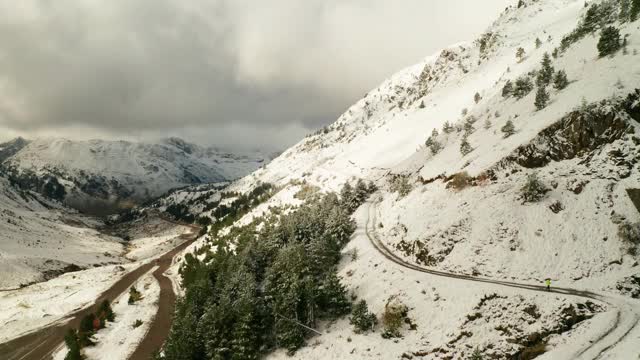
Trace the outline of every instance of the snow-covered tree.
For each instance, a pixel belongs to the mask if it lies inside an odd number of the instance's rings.
[[[507,97],[511,96],[513,92],[513,84],[511,80],[507,80],[507,81],[503,87],[502,90],[502,96],[506,98]]]
[[[476,104],[480,102],[482,98],[480,94],[477,91],[474,96],[474,101]]]
[[[461,142],[460,149],[461,154],[464,156],[468,155],[470,153],[474,150],[472,146],[470,144],[467,137],[465,136],[464,136]]]
[[[537,110],[541,110],[545,108],[546,107],[550,97],[549,94],[544,86],[540,87],[539,86],[536,96],[534,104],[535,104]]]
[[[619,50],[621,46],[621,38],[619,30],[615,27],[609,26],[602,30],[600,38],[598,42],[597,47],[599,54],[602,57],[612,54]]]
[[[429,147],[429,148],[433,155],[435,155],[439,153],[442,149],[443,147],[441,143],[439,141],[435,140],[434,140],[430,146]]]
[[[488,130],[489,129],[491,128],[492,124],[492,122],[488,119],[486,119],[484,124],[484,128]]]
[[[466,134],[470,134],[474,132],[476,130],[474,126],[475,121],[472,121],[476,118],[468,117],[464,124],[464,129]]]
[[[640,0],[632,0],[631,5],[630,13],[629,14],[629,18],[631,22],[635,22],[640,16]]]
[[[522,76],[517,79],[515,83],[515,87],[513,91],[514,96],[519,99],[521,99],[532,91],[534,86],[533,85],[532,81],[526,76]]]
[[[536,81],[538,86],[547,86],[552,80],[554,72],[554,67],[553,69],[551,58],[549,54],[545,52],[545,53],[541,62],[541,69],[538,73],[537,79]]]
[[[549,190],[544,183],[540,181],[535,173],[529,175],[525,184],[521,189],[521,193],[522,197],[524,203],[529,202],[536,202],[542,199]]]
[[[535,45],[536,49],[539,49],[542,45],[542,41],[538,38],[536,38],[535,41]]]
[[[526,53],[524,49],[525,48],[519,47],[516,52],[516,57],[519,63],[520,62],[524,59]]]
[[[503,127],[502,126],[501,131],[504,135],[502,136],[505,138],[512,136],[514,133],[515,135],[515,127],[512,121],[511,120],[507,120],[507,121]]]
[[[631,2],[630,0],[619,0],[619,11],[618,15],[619,19],[621,22],[625,22],[630,20],[630,16]]]
[[[443,132],[447,134],[449,134],[453,132],[455,130],[453,126],[449,121],[445,121],[445,122],[443,125]]]
[[[554,88],[558,90],[562,90],[566,88],[567,87],[569,83],[566,72],[564,70],[560,70],[555,74],[554,79]]]
[[[354,306],[352,311],[352,315],[350,319],[350,324],[354,326],[355,333],[361,333],[373,330],[377,323],[377,319],[375,314],[371,313],[368,308],[367,304],[365,300],[361,300]]]

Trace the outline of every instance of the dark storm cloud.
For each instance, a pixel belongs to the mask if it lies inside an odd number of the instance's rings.
[[[452,42],[469,38],[482,29],[510,0],[403,0],[276,0],[272,1],[224,0],[111,0],[54,1],[50,0],[0,1],[0,132],[0,138],[20,134],[25,136],[54,135],[76,137],[143,138],[175,135],[188,137],[204,143],[241,147],[280,147],[291,144],[306,132],[331,122],[351,103],[393,72]]]

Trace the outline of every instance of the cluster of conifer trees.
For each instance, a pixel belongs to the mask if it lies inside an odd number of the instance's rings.
[[[218,236],[202,260],[188,254],[180,271],[185,294],[177,303],[174,322],[163,352],[163,359],[255,359],[274,348],[284,348],[292,352],[304,345],[306,338],[313,332],[319,321],[338,318],[351,312],[351,302],[337,274],[336,268],[341,256],[341,250],[356,229],[351,213],[365,201],[375,187],[360,181],[355,186],[345,185],[339,198],[335,193],[317,196],[295,210],[287,213],[277,211],[263,219],[257,219],[249,225],[234,228],[223,236]]]

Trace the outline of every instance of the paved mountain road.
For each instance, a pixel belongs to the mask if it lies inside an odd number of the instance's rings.
[[[575,296],[594,300],[605,303],[616,312],[616,320],[612,325],[573,356],[574,359],[598,359],[619,343],[640,324],[640,310],[637,303],[630,301],[626,302],[616,298],[594,292],[569,288],[552,287],[552,292],[571,296]],[[435,276],[444,277],[466,281],[478,282],[513,288],[517,288],[529,291],[547,292],[546,286],[504,281],[467,275],[451,273],[443,271],[434,270],[410,263],[392,252],[379,238],[375,230],[376,218],[376,204],[370,201],[365,204],[367,208],[367,220],[365,226],[365,233],[367,237],[380,254],[389,260],[405,268]]]
[[[81,320],[85,315],[96,311],[100,303],[106,299],[113,300],[126,291],[142,276],[151,270],[154,266],[158,266],[153,275],[160,283],[161,288],[158,312],[147,334],[137,350],[132,355],[131,359],[143,359],[147,360],[152,353],[161,346],[168,334],[171,322],[172,309],[175,302],[175,296],[170,280],[162,274],[171,266],[173,258],[196,240],[200,228],[192,227],[192,232],[180,236],[184,241],[173,249],[159,257],[157,261],[153,261],[140,266],[124,276],[99,296],[91,306],[69,314],[65,319],[33,332],[0,345],[0,359],[5,360],[37,360],[50,359],[53,353],[63,341],[64,335],[69,328],[78,328]]]

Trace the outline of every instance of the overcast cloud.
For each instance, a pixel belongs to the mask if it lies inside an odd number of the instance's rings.
[[[475,38],[511,0],[108,0],[0,0],[0,141],[15,136],[61,136],[79,138],[121,138],[137,140],[178,135],[195,142],[233,148],[254,148],[281,149],[294,143],[309,131],[333,122],[347,107],[391,74],[448,44]]]

